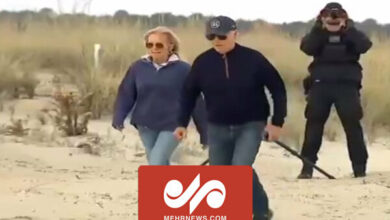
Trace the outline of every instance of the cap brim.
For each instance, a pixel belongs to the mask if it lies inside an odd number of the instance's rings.
[[[209,30],[207,30],[206,33],[206,35],[215,34],[215,35],[224,36],[229,35],[227,34],[231,31],[229,30],[230,31],[225,31],[213,29]]]

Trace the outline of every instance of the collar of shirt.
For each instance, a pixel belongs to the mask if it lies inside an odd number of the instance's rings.
[[[159,64],[158,64],[154,62],[153,61],[150,55],[145,55],[140,58],[144,59],[147,60],[147,61],[152,63],[154,67],[158,70],[172,62],[175,62],[180,60],[180,58],[177,54],[173,54],[168,58],[167,62],[166,62]]]

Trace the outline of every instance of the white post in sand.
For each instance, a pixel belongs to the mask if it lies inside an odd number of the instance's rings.
[[[99,67],[99,61],[100,55],[101,45],[96,43],[94,45],[94,65],[95,69],[98,69]]]

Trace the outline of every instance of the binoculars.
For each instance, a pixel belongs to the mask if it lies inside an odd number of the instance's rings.
[[[330,9],[324,10],[321,14],[322,17],[328,17],[328,16],[332,18],[333,19],[342,18],[346,17],[346,12],[340,9],[336,8],[332,9]]]
[[[336,19],[342,17],[343,13],[344,14],[341,10],[337,9],[334,9],[330,10],[330,16],[332,19]]]

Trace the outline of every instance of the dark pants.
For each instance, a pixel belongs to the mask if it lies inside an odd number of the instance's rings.
[[[260,146],[265,125],[265,122],[250,122],[239,126],[220,126],[209,124],[208,129],[209,156],[210,160],[210,165],[247,165],[251,166],[254,162]],[[268,212],[268,198],[263,188],[255,171],[253,169],[253,212],[255,219],[264,219]]]
[[[349,155],[353,168],[360,166],[365,166],[368,158],[368,155],[363,135],[363,131],[360,122],[363,116],[363,112],[360,100],[359,87],[355,85],[323,83],[319,82],[320,83],[314,83],[310,90],[308,97],[308,101],[305,112],[305,115],[307,119],[305,131],[305,138],[301,154],[314,163],[318,160],[317,154],[322,143],[322,138],[324,129],[324,125],[328,118],[333,104],[334,104],[346,134]]]

